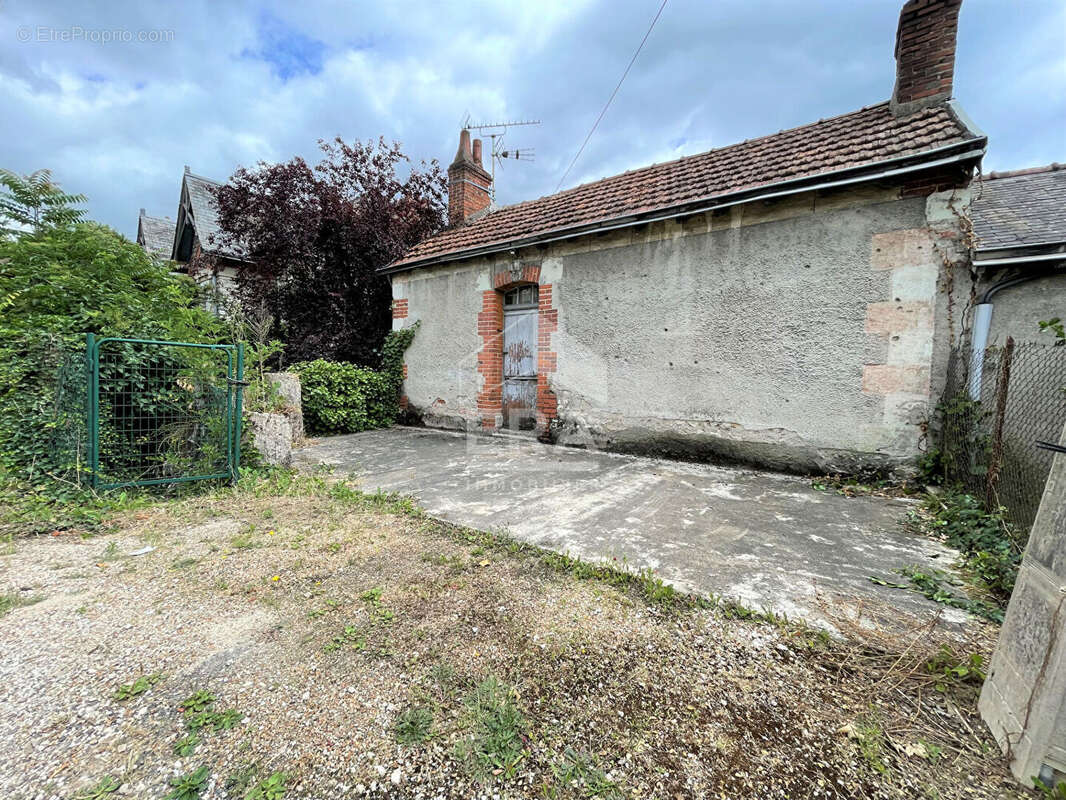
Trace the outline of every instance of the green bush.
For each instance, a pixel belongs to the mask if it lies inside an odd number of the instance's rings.
[[[403,378],[403,357],[418,328],[417,322],[413,327],[390,332],[383,347],[382,368],[376,371],[346,362],[332,362],[321,359],[293,365],[290,369],[300,375],[303,413],[306,427],[311,434],[350,433],[393,425],[400,414],[399,393]]]
[[[14,474],[24,480],[69,473],[78,463],[83,413],[85,332],[108,336],[205,342],[221,341],[221,323],[198,305],[196,287],[190,279],[172,274],[169,263],[148,256],[143,249],[104,225],[83,223],[66,227],[43,226],[33,232],[0,239],[0,476]]]
[[[291,369],[300,375],[304,420],[309,432],[317,434],[336,433],[348,433],[389,426],[395,421],[399,411],[394,384],[384,374],[346,362],[330,362],[320,359],[295,365]]]

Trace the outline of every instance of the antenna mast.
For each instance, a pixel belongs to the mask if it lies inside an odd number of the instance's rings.
[[[540,125],[540,120],[517,120],[493,123],[472,124],[468,115],[462,127],[477,131],[484,136],[489,136],[491,140],[490,153],[492,182],[491,195],[492,201],[495,202],[496,183],[495,178],[495,171],[497,160],[501,165],[504,159],[530,162],[534,161],[534,148],[517,148],[503,149],[503,140],[508,128],[521,126]]]

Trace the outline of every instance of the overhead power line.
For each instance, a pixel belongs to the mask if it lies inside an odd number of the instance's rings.
[[[622,85],[667,4],[668,0],[663,1],[644,36],[626,68],[581,146],[557,184],[556,191],[558,191],[585,148]]]

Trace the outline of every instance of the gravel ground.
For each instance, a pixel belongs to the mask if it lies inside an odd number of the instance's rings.
[[[921,666],[939,643],[929,628],[897,644],[827,642],[803,630],[648,602],[633,588],[552,570],[540,559],[387,506],[312,490],[278,494],[228,490],[119,517],[107,534],[84,537],[75,532],[15,541],[3,554],[0,590],[14,607],[0,619],[4,655],[0,663],[0,797],[17,799],[76,798],[112,775],[122,786],[96,798],[164,798],[176,778],[207,766],[203,798],[239,798],[275,771],[287,774],[286,798],[912,798],[1021,798],[974,708],[975,689],[964,685],[939,692]],[[213,695],[212,711],[239,710],[242,720],[229,729],[202,728],[192,754],[174,754],[193,712],[182,712],[182,701],[200,690]],[[114,691],[143,675],[159,676],[148,690],[124,701]],[[972,647],[986,650],[992,632],[985,630]]]

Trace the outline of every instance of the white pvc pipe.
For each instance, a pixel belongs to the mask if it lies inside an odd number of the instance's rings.
[[[993,311],[993,303],[980,303],[975,309],[971,355],[971,360],[969,382],[969,393],[972,400],[977,401],[981,399],[982,374],[985,351],[987,346]]]

